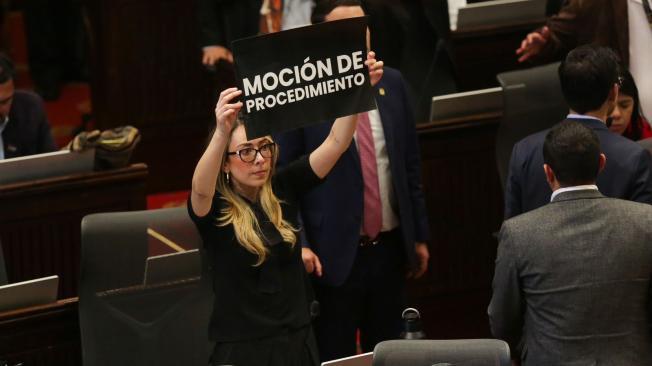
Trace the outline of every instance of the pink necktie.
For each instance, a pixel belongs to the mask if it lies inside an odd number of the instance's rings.
[[[376,158],[373,138],[368,113],[365,112],[358,115],[357,134],[357,140],[364,186],[363,232],[370,238],[376,238],[382,227],[382,209],[380,197]]]

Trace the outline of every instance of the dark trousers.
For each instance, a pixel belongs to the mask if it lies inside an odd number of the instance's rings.
[[[360,344],[363,352],[371,352],[379,341],[398,338],[402,329],[401,314],[405,305],[405,278],[406,262],[400,230],[396,229],[388,233],[382,235],[378,244],[365,246],[359,248],[350,274],[345,283],[337,288],[315,283],[315,291],[317,299],[320,303],[320,314],[315,321],[315,333],[322,362],[356,354],[356,331],[360,329]]]

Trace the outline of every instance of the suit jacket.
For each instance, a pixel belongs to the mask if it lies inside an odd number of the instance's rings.
[[[9,115],[9,121],[2,134],[5,152],[5,158],[10,158],[55,151],[57,148],[54,142],[41,98],[37,95],[33,93],[25,91],[15,91],[12,104]]]
[[[535,59],[541,62],[550,62],[563,59],[568,52],[580,45],[594,43],[612,48],[618,54],[625,65],[629,65],[629,40],[627,0],[568,0],[557,14],[549,18],[546,24],[549,28],[551,37],[542,51]]]
[[[232,41],[242,38],[256,35],[259,31],[260,11],[262,0],[198,0],[197,8],[200,27],[200,42],[202,47],[217,45],[225,47],[230,49]]]
[[[652,365],[652,340],[649,327],[650,315],[650,277],[652,273],[652,207],[648,205],[605,197],[595,190],[562,192],[548,205],[506,221],[501,229],[493,286],[494,293],[488,309],[492,332],[496,337],[507,341],[513,348],[522,339],[524,346],[521,356],[524,366],[539,365],[628,365]]]
[[[363,207],[363,183],[357,147],[352,143],[321,185],[311,191],[301,200],[301,213],[306,239],[303,244],[308,246],[320,257],[323,268],[322,282],[334,286],[341,285],[349,275],[358,247]],[[429,238],[427,214],[420,179],[420,157],[414,121],[402,77],[398,71],[385,67],[382,79],[376,86],[376,100],[382,121],[394,190],[398,208],[398,215],[408,263],[414,264],[414,241],[425,241]],[[278,138],[280,154],[278,163],[285,164],[317,148],[329,134],[333,123],[329,122],[286,133]]]
[[[607,158],[606,166],[597,179],[597,184],[603,194],[609,197],[619,198],[646,203],[652,203],[652,160],[649,152],[636,143],[609,131],[605,124],[595,119],[578,119],[597,134],[600,141],[601,149]],[[505,192],[505,219],[509,218],[545,205],[549,202],[551,193],[543,171],[543,144],[547,130],[526,137],[514,146],[510,160]]]

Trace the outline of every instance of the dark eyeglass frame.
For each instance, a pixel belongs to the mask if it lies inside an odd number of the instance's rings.
[[[275,142],[271,142],[263,145],[258,148],[250,147],[245,147],[235,151],[231,152],[227,152],[227,155],[236,155],[236,153],[242,162],[249,163],[256,161],[256,157],[259,153],[263,158],[272,158],[275,153],[277,144]],[[245,151],[249,153],[254,152],[251,156],[251,158],[246,158],[243,156]]]

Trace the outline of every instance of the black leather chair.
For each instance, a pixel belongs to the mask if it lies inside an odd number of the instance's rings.
[[[563,97],[557,71],[560,63],[555,63],[533,68],[502,73],[496,76],[503,89],[504,107],[503,117],[498,129],[496,139],[496,162],[503,189],[505,185],[509,162],[514,144],[528,135],[547,129],[564,119],[569,110]]]
[[[180,208],[146,211],[93,214],[85,217],[82,222],[82,248],[79,299],[79,308],[83,362],[84,366],[143,365],[172,366],[182,365],[199,366],[207,365],[212,348],[208,338],[208,326],[213,304],[213,297],[209,284],[206,265],[198,265],[194,273],[152,284],[144,284],[146,258],[153,256],[168,248],[171,253],[175,245],[184,249],[201,249],[201,240],[184,207]]]
[[[380,342],[375,348],[373,354],[373,366],[435,366],[439,365],[472,366],[511,366],[509,346],[504,341],[493,339],[463,339],[461,340],[396,340]]]
[[[1,240],[0,242],[0,286],[8,284],[8,277],[7,275],[5,263]]]

